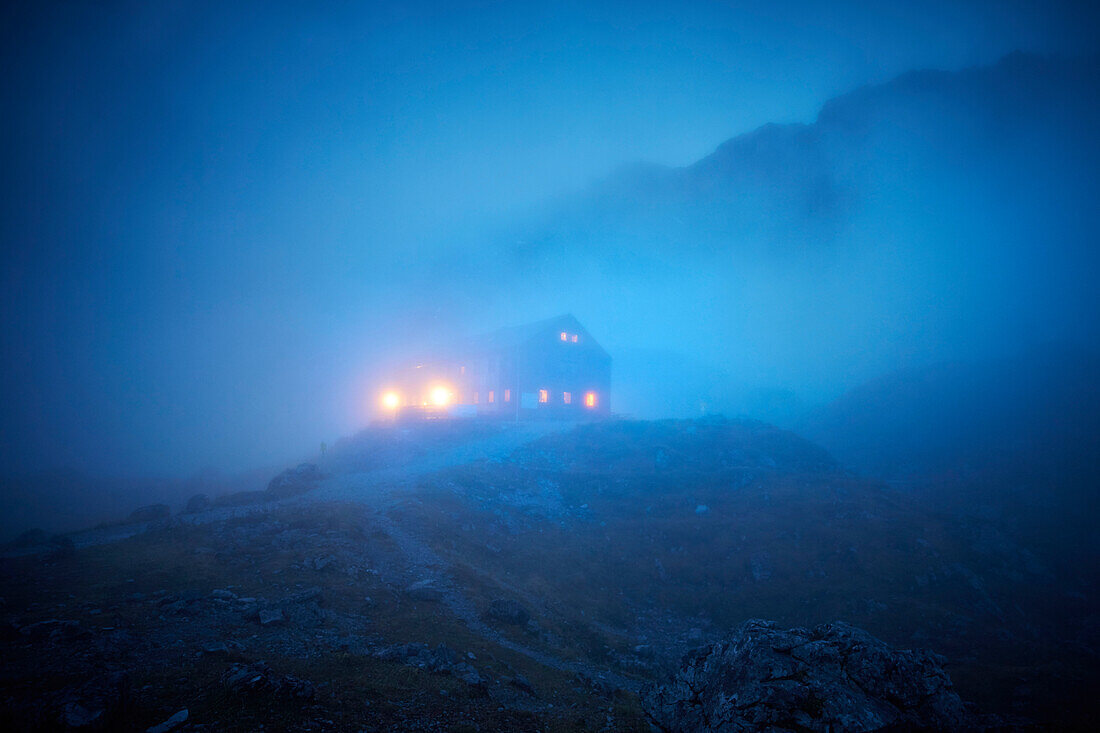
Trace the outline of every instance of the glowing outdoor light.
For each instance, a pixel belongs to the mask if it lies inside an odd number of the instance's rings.
[[[452,401],[452,394],[450,390],[443,386],[436,386],[431,390],[430,395],[431,402],[436,406],[441,407],[447,406]]]
[[[386,391],[382,397],[382,406],[388,410],[396,410],[400,404],[400,397],[398,393],[394,391]]]

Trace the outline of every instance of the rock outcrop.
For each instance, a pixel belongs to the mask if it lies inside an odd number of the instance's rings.
[[[266,491],[270,498],[277,499],[290,497],[305,493],[314,488],[324,476],[315,464],[309,463],[303,463],[292,469],[287,469],[273,478],[267,486]]]
[[[937,657],[930,652],[895,650],[864,631],[842,623],[822,625],[811,631],[799,628],[784,630],[767,621],[751,620],[742,624],[728,640],[698,649],[684,656],[679,670],[669,682],[644,689],[643,706],[652,723],[661,731],[691,733],[757,731],[827,731],[932,730],[943,731],[970,729],[974,724]]]

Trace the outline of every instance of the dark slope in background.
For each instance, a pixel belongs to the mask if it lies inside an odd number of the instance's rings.
[[[1094,528],[1100,512],[1100,360],[1095,353],[1061,345],[1050,345],[1008,359],[944,364],[894,373],[859,387],[805,421],[800,430],[829,449],[849,467],[886,480],[927,504],[957,516],[997,522],[1013,537],[1064,569],[1072,577],[1094,583],[1100,575],[1100,542]]]
[[[617,365],[616,384],[635,400],[622,409],[642,417],[698,415],[706,409],[774,420],[783,414],[750,413],[747,391],[790,391],[807,404],[827,401],[866,380],[897,369],[950,360],[971,359],[1056,339],[1098,344],[1100,318],[1092,287],[1100,272],[1095,245],[1100,228],[1100,139],[1100,65],[1096,59],[1050,59],[1016,54],[992,66],[954,72],[918,71],[830,100],[812,124],[769,125],[727,141],[708,157],[682,169],[635,165],[498,233],[495,248],[485,259],[471,258],[469,247],[425,275],[444,289],[457,273],[495,284],[471,299],[468,293],[454,294],[455,312],[478,318],[500,309],[537,311],[540,301],[568,302],[613,352],[652,349],[646,360],[627,360]],[[651,369],[675,371],[684,360],[699,364],[698,374],[723,373],[733,389],[707,390],[704,379],[653,383]]]

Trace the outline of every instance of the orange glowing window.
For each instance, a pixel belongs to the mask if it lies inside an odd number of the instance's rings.
[[[538,395],[539,393],[539,403],[547,403],[549,399],[549,395],[548,390],[544,389],[540,389]]]
[[[565,332],[561,332],[560,335],[560,340],[564,342],[568,340],[568,334]]]
[[[504,401],[506,402],[510,402],[510,389],[505,389],[504,392]]]
[[[578,341],[578,336],[577,334],[573,334],[571,338],[571,339],[573,343],[577,343]]]
[[[571,404],[571,392],[565,391],[567,392],[563,392],[563,403],[566,404]]]
[[[584,399],[584,403],[587,408],[592,408],[596,407],[597,403],[597,398],[596,393],[592,392],[587,392]]]
[[[488,397],[487,399],[488,403],[494,403],[495,399],[495,395],[494,390],[489,390],[488,393]]]

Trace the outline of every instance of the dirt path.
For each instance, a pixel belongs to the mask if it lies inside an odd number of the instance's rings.
[[[453,581],[448,572],[450,565],[421,540],[399,526],[384,512],[378,512],[373,518],[395,543],[405,557],[411,570],[422,579],[431,579],[435,588],[441,593],[443,605],[472,631],[493,643],[528,657],[545,666],[558,670],[583,675],[606,682],[616,687],[638,692],[642,683],[608,670],[574,660],[565,660],[523,645],[506,637],[483,621],[473,605]]]
[[[488,437],[463,443],[404,465],[364,472],[334,475],[306,494],[282,500],[238,507],[219,507],[201,513],[177,517],[173,520],[195,524],[206,524],[240,517],[266,514],[286,506],[331,501],[348,501],[366,505],[378,525],[395,543],[404,557],[411,576],[432,580],[441,593],[443,606],[475,633],[495,644],[526,656],[543,665],[557,670],[579,674],[636,692],[642,683],[611,671],[577,661],[565,660],[526,646],[506,637],[483,621],[476,609],[451,577],[449,563],[438,555],[427,543],[400,526],[388,515],[388,511],[400,497],[414,486],[417,479],[432,472],[482,459],[501,459],[522,446],[544,435],[569,429],[572,424],[560,423],[515,424]],[[78,548],[120,541],[142,533],[163,523],[136,523],[88,530],[70,535]],[[43,551],[43,548],[29,548],[26,552]]]

